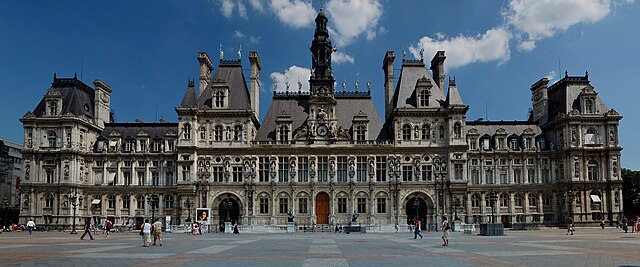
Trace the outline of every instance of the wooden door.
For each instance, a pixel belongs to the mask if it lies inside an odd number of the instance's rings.
[[[329,197],[326,193],[322,192],[317,194],[316,199],[316,210],[317,224],[328,224],[329,222]]]

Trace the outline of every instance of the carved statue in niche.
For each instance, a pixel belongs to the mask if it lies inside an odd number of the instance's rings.
[[[614,144],[615,144],[616,141],[615,132],[614,130],[611,130],[609,134],[610,140],[611,143]]]
[[[618,170],[617,162],[614,158],[613,164],[612,162],[613,167],[612,168],[613,176],[617,176]]]
[[[370,160],[369,163],[369,170],[370,176],[371,174],[372,176],[375,171],[375,164],[374,160]]]
[[[580,176],[580,172],[579,165],[578,161],[575,161],[574,166],[575,176],[578,177]]]
[[[311,160],[310,165],[310,173],[313,177],[315,175],[316,171],[315,160]]]
[[[345,129],[340,126],[338,129],[337,136],[340,138],[350,139],[351,137],[347,129]]]
[[[290,173],[292,176],[295,175],[296,169],[296,165],[294,160],[292,160],[289,162],[290,172]]]
[[[352,177],[355,175],[355,165],[353,160],[349,160],[349,176]]]
[[[64,179],[67,180],[69,179],[69,166],[68,164],[64,166]]]
[[[573,146],[574,145],[578,145],[577,135],[575,130],[576,129],[572,130],[571,138]]]
[[[224,164],[224,172],[226,173],[230,173],[230,165],[229,161],[225,161]]]
[[[294,139],[302,139],[307,137],[308,135],[308,131],[306,126],[301,126],[296,133]]]
[[[327,114],[324,109],[325,108],[321,107],[318,109],[317,118],[319,120],[325,120],[327,118]]]
[[[30,164],[28,163],[26,163],[25,172],[25,179],[28,180],[30,179]]]
[[[256,174],[256,162],[254,159],[251,164],[251,174],[254,175]]]
[[[270,171],[271,173],[275,173],[276,171],[276,163],[275,161],[271,161],[270,167]]]
[[[419,138],[419,127],[416,125],[414,128],[414,138],[417,139]]]
[[[336,164],[334,160],[331,160],[330,165],[330,173],[335,173],[336,169]]]

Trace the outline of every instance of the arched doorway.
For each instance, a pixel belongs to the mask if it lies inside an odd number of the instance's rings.
[[[405,205],[405,209],[407,216],[407,224],[413,225],[415,217],[418,217],[421,222],[421,229],[425,231],[429,229],[427,228],[428,218],[428,211],[429,207],[424,199],[420,197],[413,197],[408,199]]]
[[[324,192],[321,192],[316,195],[316,223],[319,224],[328,224],[329,222],[329,198],[328,194]]]
[[[238,202],[232,197],[227,196],[227,197],[221,199],[218,209],[219,213],[219,223],[224,223],[227,219],[231,222],[239,222],[240,212],[240,206]]]

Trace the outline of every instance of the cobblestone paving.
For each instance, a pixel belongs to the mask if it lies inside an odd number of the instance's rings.
[[[4,233],[0,235],[0,266],[7,266],[154,266],[302,266],[306,267],[323,266],[543,266],[640,266],[640,233],[624,233],[617,228],[598,229],[578,229],[576,236],[567,236],[563,230],[553,229],[529,231],[505,231],[506,235],[499,237],[467,236],[459,232],[451,233],[450,247],[441,246],[440,233],[432,232],[424,233],[424,239],[413,239],[413,233],[384,233],[350,234],[320,233],[264,234],[243,233],[239,236],[213,233],[199,236],[177,233],[166,233],[164,246],[142,247],[141,237],[134,232],[115,234],[108,238],[102,235],[96,236],[96,240],[79,240],[79,235],[71,235],[67,232],[35,232],[30,236],[26,233]]]

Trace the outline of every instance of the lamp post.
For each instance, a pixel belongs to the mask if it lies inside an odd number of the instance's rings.
[[[155,209],[157,208],[159,200],[159,197],[154,192],[151,196],[147,195],[147,202],[148,200],[150,204],[152,209],[152,217],[151,219],[153,223],[155,220]]]
[[[414,208],[415,206],[416,216],[416,217],[420,218],[419,216],[419,212],[420,202],[418,198],[419,197],[415,197],[413,203]]]
[[[70,193],[67,197],[69,202],[70,202],[73,207],[73,213],[72,230],[69,234],[77,234],[76,229],[76,213],[77,207],[82,201],[82,196],[78,197],[77,192],[77,188],[74,188],[74,190],[73,194]]]
[[[496,192],[491,192],[490,195],[490,200],[492,213],[491,222],[492,224],[495,223],[494,211],[496,204],[498,200],[498,193]]]
[[[229,199],[227,195],[226,199],[222,202],[224,208],[226,209],[227,213],[226,219],[225,222],[230,222],[230,210],[233,206],[233,204]]]
[[[191,208],[194,203],[192,202],[190,198],[186,198],[188,199],[185,202],[185,206],[187,207],[188,211],[188,216],[187,221],[190,222],[191,222]]]
[[[459,220],[458,216],[457,215],[457,210],[461,205],[460,199],[459,198],[455,198],[453,205],[454,207],[454,220]]]

